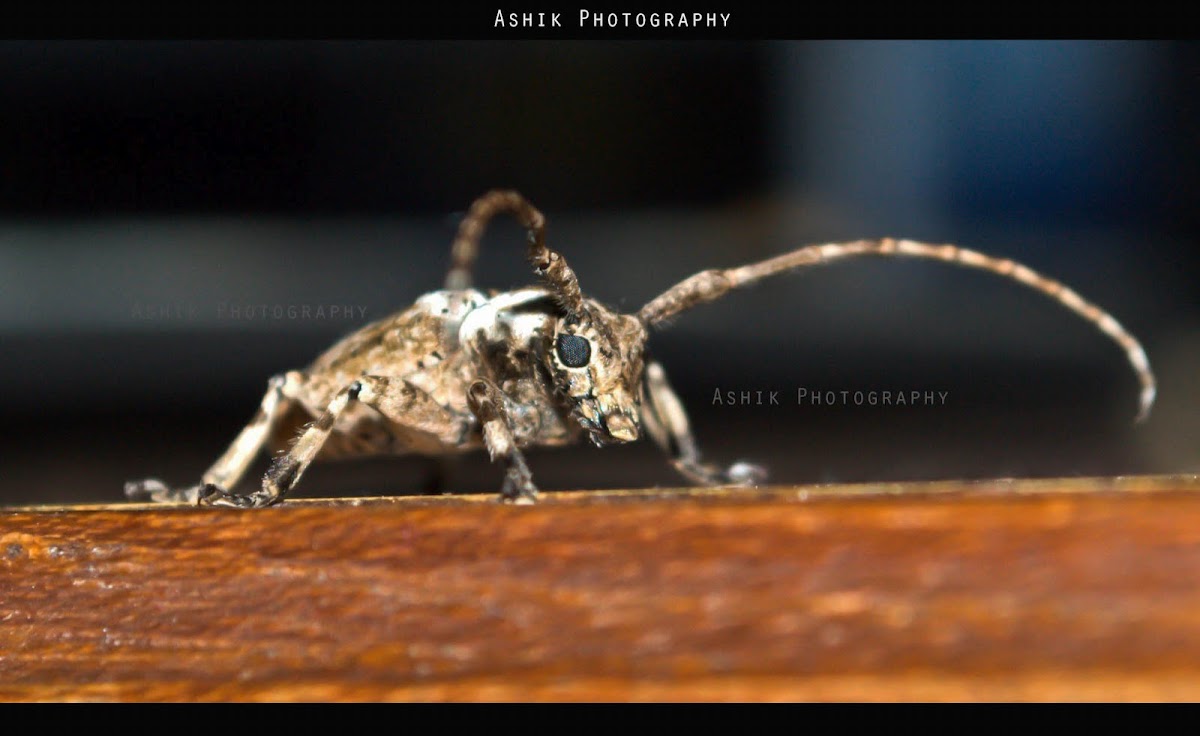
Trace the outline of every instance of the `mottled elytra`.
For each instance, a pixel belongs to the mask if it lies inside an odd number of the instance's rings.
[[[475,201],[458,229],[445,288],[420,297],[410,308],[363,327],[335,344],[305,369],[273,376],[256,415],[195,486],[173,489],[154,479],[126,484],[128,497],[238,507],[263,507],[282,501],[313,460],[412,453],[446,455],[482,449],[507,466],[500,497],[514,502],[533,502],[538,494],[521,449],[532,446],[562,446],[586,437],[597,446],[634,441],[644,432],[669,455],[673,465],[686,479],[702,485],[757,484],[766,478],[762,468],[740,461],[725,467],[701,461],[685,412],[659,363],[644,360],[648,330],[688,309],[777,274],[845,258],[872,255],[931,259],[996,273],[1046,295],[1094,325],[1123,349],[1141,383],[1139,420],[1145,419],[1155,399],[1155,381],[1142,345],[1111,316],[1069,288],[1018,263],[950,245],[933,245],[890,238],[808,246],[751,265],[696,273],[654,298],[635,314],[621,314],[585,296],[567,260],[545,244],[545,217],[516,191],[492,191]],[[489,295],[472,287],[472,270],[486,223],[503,211],[513,214],[528,232],[528,258],[542,285]],[[257,489],[245,494],[233,490],[263,447],[280,451]]]

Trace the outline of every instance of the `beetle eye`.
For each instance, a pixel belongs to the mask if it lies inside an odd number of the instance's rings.
[[[574,368],[583,367],[589,362],[591,351],[589,341],[577,335],[562,334],[557,337],[556,344],[556,350],[558,358],[565,366]]]

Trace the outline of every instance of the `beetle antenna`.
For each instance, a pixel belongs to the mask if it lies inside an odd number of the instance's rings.
[[[1068,287],[1010,259],[995,258],[979,252],[951,245],[931,245],[913,241],[884,238],[879,240],[868,240],[807,246],[757,263],[735,268],[704,271],[685,279],[653,299],[639,310],[637,317],[646,325],[657,324],[697,305],[718,299],[733,289],[744,288],[770,276],[839,259],[870,255],[926,258],[991,272],[1016,281],[1048,296],[1094,325],[1122,348],[1141,385],[1137,422],[1145,421],[1156,397],[1156,382],[1143,347],[1115,318]]]
[[[547,247],[545,241],[545,216],[517,192],[509,190],[493,190],[476,199],[461,222],[452,246],[451,265],[446,281],[446,289],[464,289],[471,285],[473,267],[478,255],[480,241],[488,223],[496,214],[511,212],[528,233],[528,258],[537,274],[547,285],[568,314],[579,314],[583,307],[583,297],[576,275],[561,255]]]

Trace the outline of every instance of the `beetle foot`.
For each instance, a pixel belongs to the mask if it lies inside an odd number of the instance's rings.
[[[179,503],[196,504],[201,496],[204,486],[200,485],[184,488],[178,488],[172,489],[160,480],[151,478],[138,481],[130,481],[125,484],[124,491],[126,498],[132,501],[163,503]]]
[[[233,493],[215,484],[203,484],[199,495],[198,504],[204,506],[230,508],[261,508],[272,504],[276,499],[262,492],[255,492],[248,495],[244,495]]]
[[[728,483],[741,486],[756,486],[765,482],[768,476],[768,470],[762,466],[742,461],[738,461],[731,465],[724,473]]]
[[[500,492],[501,501],[518,505],[532,505],[537,503],[538,495],[538,490],[534,484],[527,468],[522,465],[515,464],[507,470]]]

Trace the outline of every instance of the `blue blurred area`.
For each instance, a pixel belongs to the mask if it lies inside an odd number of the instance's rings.
[[[1112,226],[1160,226],[1170,157],[1194,153],[1195,141],[1170,139],[1176,114],[1171,98],[1185,94],[1168,76],[1176,48],[1166,43],[1051,41],[898,42],[829,42],[786,45],[782,50],[787,70],[777,81],[802,85],[797,105],[784,120],[780,143],[804,129],[806,145],[789,158],[789,177],[856,208],[873,222],[907,231],[930,227],[930,219],[964,228],[994,224]]]
[[[985,220],[1002,211],[1029,222],[1070,223],[1091,226],[1155,226],[1159,216],[1153,205],[1163,196],[1164,131],[1172,113],[1162,95],[1161,72],[1164,61],[1153,45],[1134,42],[1081,43],[1075,42],[989,43],[962,46],[950,53],[949,97],[956,100],[947,146],[953,153],[948,206],[974,221]]]

